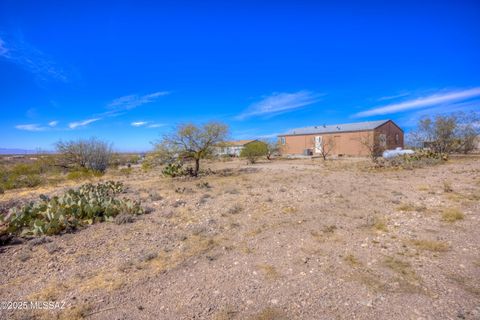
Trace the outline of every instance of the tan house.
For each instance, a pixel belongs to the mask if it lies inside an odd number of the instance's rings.
[[[376,121],[330,125],[323,125],[294,129],[284,134],[278,136],[282,154],[287,155],[320,155],[324,151],[328,151],[328,155],[366,156],[370,154],[369,147],[376,145],[381,149],[394,149],[398,147],[404,148],[404,133],[402,129],[391,120]]]

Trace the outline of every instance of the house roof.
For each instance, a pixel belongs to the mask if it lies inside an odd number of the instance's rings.
[[[279,135],[281,136],[290,135],[299,135],[308,134],[325,133],[348,132],[372,130],[390,121],[391,120],[380,120],[376,121],[362,122],[341,124],[329,125],[322,125],[299,128],[290,130],[284,134]]]
[[[247,144],[258,140],[237,140],[235,141],[229,141],[225,142],[225,145],[230,146],[243,146]]]

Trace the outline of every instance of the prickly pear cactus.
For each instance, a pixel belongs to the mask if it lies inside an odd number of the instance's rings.
[[[36,202],[32,202],[20,208],[12,208],[2,222],[6,227],[6,232],[12,234],[23,236],[51,235],[74,229],[81,226],[103,221],[110,221],[117,215],[121,213],[136,215],[145,213],[140,202],[118,197],[124,190],[124,185],[120,182],[108,181],[107,182],[95,184],[88,183],[81,186],[76,190],[70,189],[63,195],[50,198],[44,195],[40,195],[40,200]]]

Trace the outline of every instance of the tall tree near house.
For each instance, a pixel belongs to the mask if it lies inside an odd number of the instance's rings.
[[[334,137],[328,137],[328,138],[324,136],[322,140],[321,147],[320,155],[322,156],[325,161],[330,154],[335,147],[336,143]]]
[[[280,147],[281,149],[280,142],[275,140],[270,139],[272,140],[263,140],[262,142],[266,144],[267,150],[266,156],[268,160],[271,160],[272,156],[280,152]]]
[[[200,169],[200,161],[204,159],[212,154],[215,146],[225,141],[228,134],[228,126],[222,123],[211,122],[200,126],[190,123],[178,125],[171,133],[165,135],[160,141],[155,144],[155,151],[159,157],[166,159],[190,159],[194,161],[195,165],[192,171],[192,176],[197,176]]]
[[[379,134],[371,133],[373,132],[368,132],[367,134],[363,135],[359,138],[359,142],[367,149],[369,157],[370,157],[373,162],[377,162],[379,157],[381,157],[383,152],[386,148],[384,143],[382,142]]]

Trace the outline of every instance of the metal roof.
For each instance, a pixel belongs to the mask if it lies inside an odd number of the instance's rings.
[[[384,124],[391,120],[378,120],[376,121],[362,122],[341,124],[329,125],[322,125],[306,127],[302,128],[298,128],[290,130],[286,133],[279,135],[299,135],[308,134],[327,133],[344,132],[361,131],[372,130]]]

